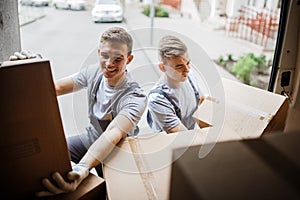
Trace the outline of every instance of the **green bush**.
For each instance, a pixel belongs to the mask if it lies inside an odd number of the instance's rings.
[[[227,56],[220,56],[214,61],[221,66],[222,66],[231,72],[238,78],[245,83],[251,85],[251,75],[265,75],[269,73],[269,68],[272,64],[272,60],[266,60],[266,56],[263,54],[256,56],[252,53],[249,53],[245,55],[247,56],[243,56],[237,59],[236,60],[232,54],[228,54]]]
[[[169,15],[168,11],[167,11],[162,7],[160,5],[156,5],[155,8],[155,17],[169,17]],[[151,9],[150,5],[146,5],[148,6],[145,6],[142,13],[147,16],[150,16],[150,9]]]
[[[251,52],[244,57],[239,58],[237,62],[234,66],[231,67],[230,71],[233,73],[241,80],[245,83],[248,84],[250,84],[250,76],[254,68],[258,66],[261,61],[261,60],[256,58]]]
[[[234,61],[233,56],[232,54],[228,54],[228,61]]]

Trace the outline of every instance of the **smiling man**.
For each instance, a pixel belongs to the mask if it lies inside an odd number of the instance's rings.
[[[186,45],[177,37],[171,35],[162,37],[159,43],[159,55],[160,61],[158,67],[164,74],[154,87],[149,94],[147,118],[148,125],[156,132],[166,131],[168,133],[194,129],[196,123],[192,116],[196,110],[201,96],[203,95],[194,78],[191,73],[190,61]]]
[[[132,36],[122,28],[114,27],[108,29],[102,34],[98,51],[100,66],[91,67],[87,67],[70,77],[60,80],[55,83],[56,91],[57,95],[62,95],[85,88],[87,89],[89,105],[89,111],[90,125],[85,133],[67,138],[67,141],[71,155],[71,159],[75,164],[72,171],[67,174],[68,180],[64,180],[58,172],[53,173],[52,177],[55,182],[51,182],[48,178],[43,179],[42,183],[46,190],[38,192],[37,197],[46,196],[74,191],[82,181],[88,176],[89,170],[95,167],[97,171],[98,175],[102,176],[102,162],[110,153],[118,142],[127,135],[133,135],[137,134],[135,130],[136,126],[144,111],[147,103],[147,98],[145,93],[126,71],[126,65],[130,63],[133,59],[132,50]]]

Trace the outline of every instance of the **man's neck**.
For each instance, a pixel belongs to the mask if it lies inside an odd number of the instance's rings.
[[[175,88],[180,86],[181,84],[181,82],[175,80],[170,78],[167,76],[165,78],[170,87],[174,87]]]

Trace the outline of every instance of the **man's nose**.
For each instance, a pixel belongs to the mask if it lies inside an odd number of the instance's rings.
[[[184,65],[183,70],[183,71],[188,72],[189,72],[190,68],[190,65],[188,64],[186,65]]]
[[[109,66],[113,64],[114,63],[114,59],[110,58],[108,59],[107,59],[105,63],[107,67],[108,66]]]

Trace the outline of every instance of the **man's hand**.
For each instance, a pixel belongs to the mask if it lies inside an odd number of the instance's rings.
[[[76,190],[80,183],[87,177],[89,173],[89,169],[87,165],[83,163],[78,163],[72,167],[72,171],[70,171],[67,175],[68,181],[65,181],[63,177],[57,172],[53,173],[52,177],[56,184],[51,183],[51,181],[47,178],[46,178],[42,180],[42,184],[46,189],[46,191],[41,191],[36,193],[36,196],[39,197],[51,196],[53,195],[71,192]]]
[[[19,60],[29,59],[36,58],[41,58],[43,57],[39,54],[36,54],[29,51],[22,50],[21,52],[15,52],[13,56],[12,54],[9,58],[10,61]]]

